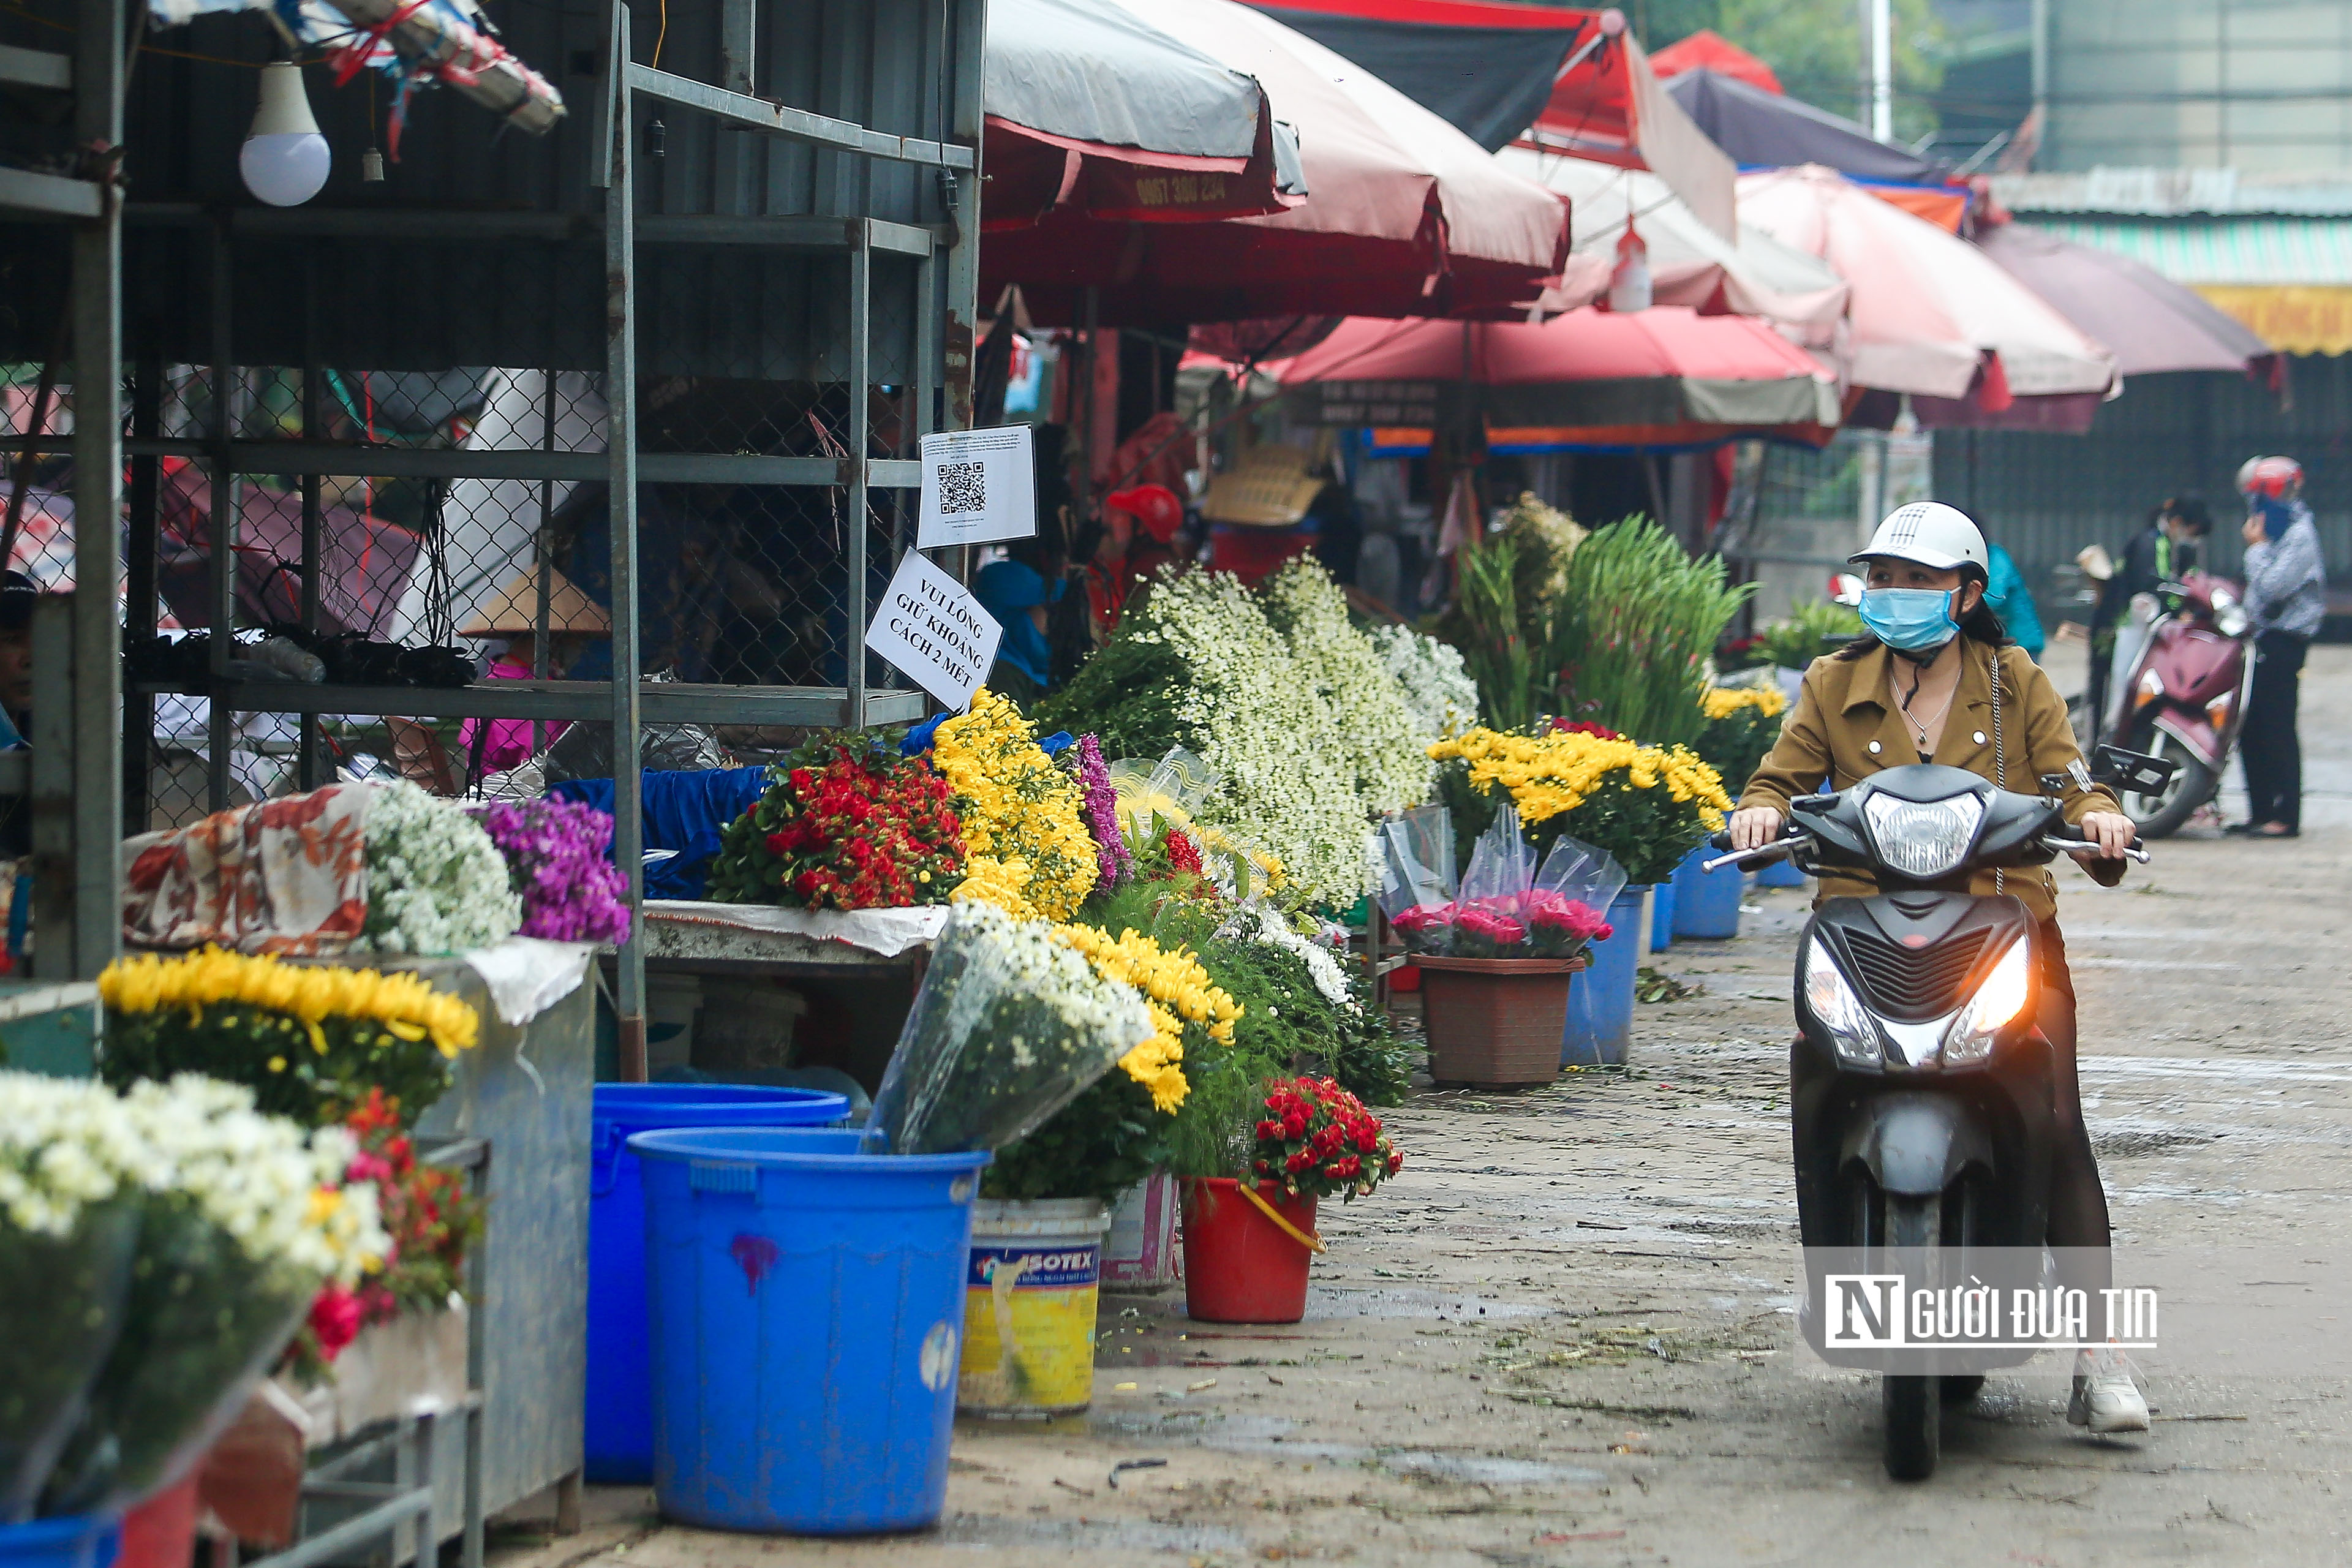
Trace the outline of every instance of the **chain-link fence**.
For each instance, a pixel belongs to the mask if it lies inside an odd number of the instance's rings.
[[[122,414],[135,456],[127,497],[142,496],[140,463],[153,463],[155,631],[179,641],[211,626],[213,513],[226,498],[236,510],[233,585],[240,658],[287,670],[301,663],[288,644],[324,656],[331,679],[381,685],[343,673],[390,655],[365,643],[462,649],[490,680],[610,679],[611,524],[601,479],[235,475],[225,498],[207,458],[223,426],[214,375],[203,367],[164,366],[147,411],[126,383]],[[854,656],[875,688],[898,684],[895,671],[862,650],[863,625],[852,625],[846,488],[665,481],[639,487],[638,607],[643,674],[656,679],[735,686],[843,688]],[[583,477],[600,469],[608,419],[601,376],[523,369],[396,374],[240,367],[229,376],[226,428],[236,442],[316,442],[417,449],[530,450]],[[434,694],[421,690],[416,719],[239,712],[230,728],[226,804],[241,804],[338,776],[398,773],[443,794],[533,793],[557,778],[611,774],[610,726],[520,719],[434,720]],[[640,453],[846,458],[850,407],[845,387],[682,379],[645,383],[639,395]],[[151,706],[147,826],[178,826],[213,808],[212,717],[206,699],[133,687],[133,713]],[[8,563],[47,590],[74,586],[70,464],[62,452],[22,454],[10,463]],[[648,763],[693,765],[761,759],[797,742],[796,731],[648,726]],[[71,384],[45,385],[41,365],[0,366],[0,409],[11,435],[68,436],[77,409]],[[879,600],[913,524],[911,494],[875,489],[866,518],[866,613]],[[904,398],[877,388],[866,410],[870,457],[906,456]],[[200,650],[149,650],[133,677],[148,685],[202,685]],[[305,595],[305,539],[315,530],[316,592]],[[125,616],[136,643],[149,618],[128,611]]]

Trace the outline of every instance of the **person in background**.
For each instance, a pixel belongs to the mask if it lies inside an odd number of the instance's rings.
[[[2032,591],[2022,574],[2001,545],[1989,542],[1988,584],[1983,595],[1984,602],[1991,606],[2012,640],[2023,648],[2028,657],[2038,664],[2045,645],[2045,636]]]
[[[2155,595],[2160,582],[2179,580],[2199,567],[2200,542],[2210,530],[2210,515],[2205,500],[2194,493],[2168,498],[2151,512],[2147,522],[2125,546],[2111,575],[2103,583],[2092,615],[2089,678],[2089,710],[2104,728],[2110,689],[2115,678],[2119,629],[2136,595]]]
[[[1013,541],[1007,546],[1007,557],[981,568],[971,584],[977,599],[1003,626],[994,666],[985,679],[990,689],[1026,708],[1051,686],[1052,649],[1047,636],[1047,607],[1060,601],[1068,584],[1048,545],[1038,538]]]
[[[38,585],[26,574],[12,570],[0,573],[0,751],[24,749],[28,743],[33,698],[30,624],[34,604],[39,595]],[[20,858],[29,853],[29,813],[25,796],[11,796],[0,801],[0,858]]]
[[[1149,581],[1160,566],[1176,559],[1172,545],[1183,522],[1183,507],[1172,491],[1160,485],[1140,485],[1109,494],[1104,501],[1104,534],[1087,567],[1087,584],[1093,618],[1103,638],[1115,630],[1122,610],[1139,584]]]
[[[2248,820],[2224,830],[2264,838],[2291,838],[2299,836],[2301,773],[2297,715],[2300,676],[2307,649],[2325,618],[2325,563],[2313,513],[2302,499],[2305,474],[2292,458],[2267,457],[2252,459],[2239,471],[2238,487],[2247,502],[2244,602],[2254,635],[2254,667],[2239,749],[2249,798]]]
[[[518,574],[457,632],[459,637],[505,642],[504,648],[489,661],[484,679],[520,680],[535,678],[538,584],[536,566]],[[460,728],[460,745],[465,778],[468,785],[490,774],[507,772],[543,751],[568,728],[567,721],[468,718]],[[562,679],[593,639],[610,635],[609,616],[562,573],[550,568],[547,669],[549,679]]]

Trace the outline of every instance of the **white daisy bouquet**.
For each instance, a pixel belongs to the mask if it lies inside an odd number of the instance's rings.
[[[895,1153],[919,1153],[1001,1148],[1029,1133],[1158,1031],[1144,1000],[1135,987],[1108,978],[1045,921],[1018,920],[992,903],[959,903],[942,932],[867,1121],[868,1142]]]
[[[1296,558],[1268,580],[1260,592],[1267,619],[1286,642],[1299,674],[1311,682],[1324,708],[1339,763],[1349,774],[1366,820],[1428,799],[1433,771],[1425,749],[1437,736],[1428,734],[1378,644],[1351,622],[1345,595],[1323,565],[1309,555]]]
[[[307,1133],[290,1121],[256,1114],[249,1090],[193,1076],[140,1084],[121,1099],[99,1083],[0,1072],[0,1522],[121,1507],[175,1479],[200,1454],[291,1335],[322,1281],[352,1281],[388,1247],[371,1185],[344,1180],[354,1142],[340,1129]]]
[[[404,780],[375,785],[365,819],[368,908],[362,945],[387,953],[446,954],[494,944],[513,934],[522,923],[521,898],[510,889],[506,861],[480,823],[457,802],[442,799]]]
[[[1398,624],[1374,627],[1369,635],[1391,675],[1398,681],[1419,733],[1431,742],[1475,727],[1479,721],[1479,690],[1457,647]]]

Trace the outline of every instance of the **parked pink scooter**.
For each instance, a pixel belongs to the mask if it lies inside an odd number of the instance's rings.
[[[2216,794],[2239,738],[2252,667],[2248,617],[2233,584],[2200,572],[2158,586],[2168,609],[2150,627],[2147,641],[2123,687],[2116,744],[2177,764],[2168,783],[2155,794],[2122,793],[2122,805],[2144,838],[2163,837],[2177,830]]]

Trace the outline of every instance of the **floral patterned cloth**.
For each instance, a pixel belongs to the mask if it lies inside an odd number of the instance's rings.
[[[367,913],[365,820],[372,791],[364,785],[339,784],[215,814],[186,827],[135,837],[125,843],[126,877],[122,919],[126,943],[183,950],[213,943],[247,952],[328,954],[340,952],[362,933]]]

